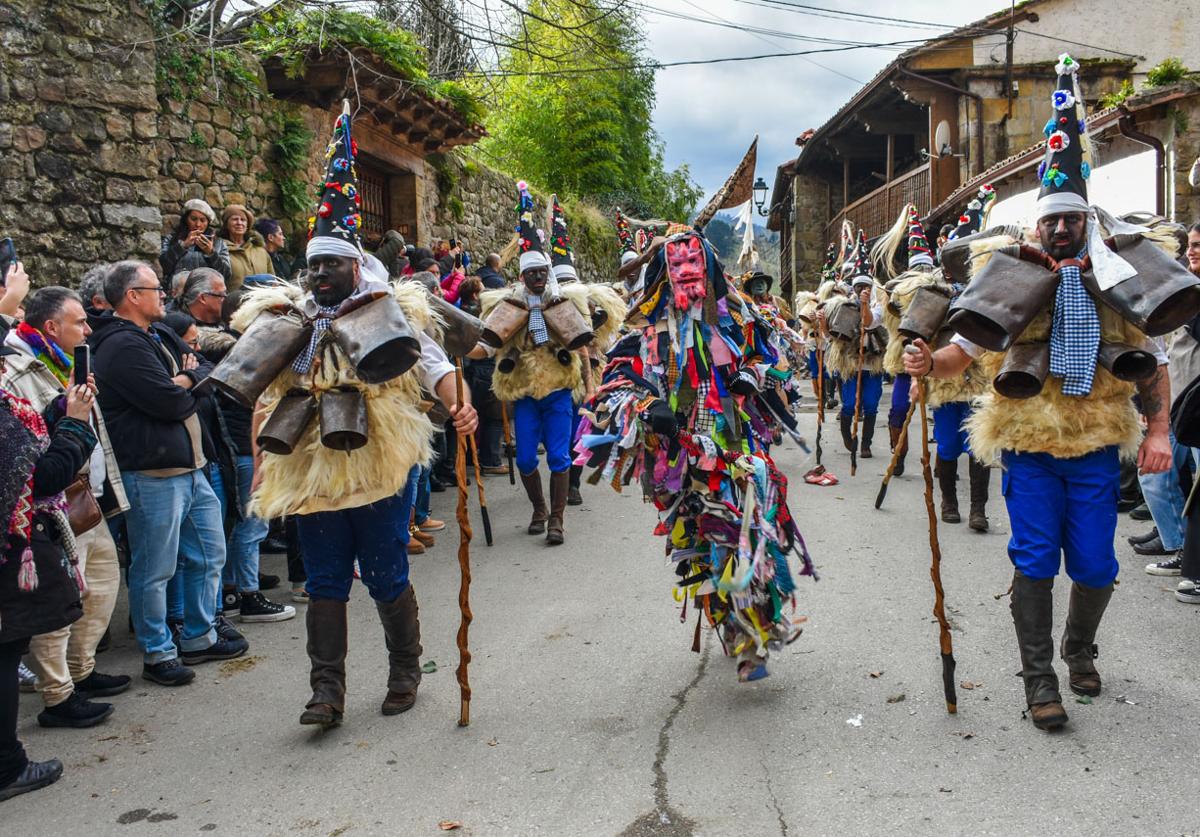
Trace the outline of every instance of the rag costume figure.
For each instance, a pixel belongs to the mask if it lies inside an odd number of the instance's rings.
[[[532,198],[524,181],[518,183],[519,247],[520,282],[511,289],[485,292],[481,297],[481,317],[489,327],[496,326],[494,317],[516,316],[517,328],[506,331],[499,349],[481,342],[470,357],[499,356],[492,386],[498,399],[512,402],[516,448],[516,464],[533,509],[528,534],[546,533],[546,542],[552,546],[564,543],[564,512],[568,496],[571,460],[570,447],[575,403],[584,397],[583,361],[576,349],[592,341],[587,289],[578,281],[562,288],[552,276],[550,261],[543,251],[542,234],[534,225]],[[550,476],[550,501],[547,507],[539,465],[538,445],[544,445]]]
[[[1059,60],[1037,207],[1038,251],[1004,234],[967,242],[977,268],[947,321],[957,333],[951,344],[932,355],[923,340],[915,343],[920,352],[904,356],[909,374],[956,378],[975,360],[993,385],[967,422],[971,452],[983,461],[1003,463],[1003,490],[1012,526],[1008,550],[1014,569],[1011,603],[1030,717],[1039,728],[1054,729],[1067,722],[1054,667],[1052,588],[1062,562],[1072,581],[1068,614],[1059,651],[1068,668],[1071,691],[1081,695],[1100,695],[1096,637],[1119,568],[1114,551],[1120,456],[1136,452],[1142,472],[1161,472],[1171,464],[1164,379],[1144,336],[1176,325],[1157,305],[1181,289],[1189,302],[1165,313],[1187,319],[1199,309],[1197,280],[1159,249],[1145,228],[1124,224],[1088,204],[1085,185],[1092,165],[1080,113],[1076,63],[1065,54]],[[1131,403],[1135,382],[1149,429],[1140,446],[1137,416]],[[1111,250],[1105,239],[1111,236],[1121,249]]]
[[[876,285],[872,277],[864,232],[860,230],[856,245],[852,248],[843,266],[843,292],[849,292],[825,303],[821,312],[832,340],[825,359],[827,368],[841,380],[841,394],[842,406],[839,419],[843,441],[848,452],[854,449],[853,426],[856,409],[861,417],[860,439],[860,454],[864,459],[873,457],[871,447],[883,385],[883,357],[887,341],[887,331],[883,324],[882,288]],[[843,306],[852,309],[855,316],[839,311]],[[862,393],[857,392],[861,369]],[[860,358],[860,344],[865,329],[865,337]],[[862,400],[861,408],[856,401],[860,396]]]
[[[399,714],[413,706],[421,676],[419,657],[421,650],[417,602],[409,577],[407,550],[414,486],[409,473],[430,460],[432,426],[419,408],[421,385],[440,396],[463,433],[473,431],[476,417],[469,404],[457,407],[453,368],[429,332],[436,328],[423,287],[408,282],[389,288],[386,277],[367,272],[358,232],[360,225],[351,121],[347,107],[337,122],[327,155],[328,171],[307,250],[307,291],[284,284],[248,291],[232,325],[244,335],[221,366],[236,362],[239,350],[252,352],[259,366],[274,353],[278,371],[258,400],[252,436],[256,441],[256,487],[252,510],[264,519],[288,516],[296,519],[307,579],[307,648],[311,664],[311,695],[299,723],[329,727],[343,719],[346,688],[347,604],[357,562],[383,626],[389,664],[383,715]],[[289,344],[263,329],[286,323],[300,339]],[[360,351],[364,345],[376,348],[369,356]]]
[[[738,679],[744,682],[766,677],[768,651],[796,639],[800,631],[787,610],[795,611],[795,577],[788,556],[796,551],[802,575],[813,575],[812,563],[787,505],[787,481],[766,452],[772,433],[758,368],[770,362],[771,320],[756,313],[747,299],[732,289],[711,246],[695,231],[676,226],[648,265],[646,286],[627,318],[633,331],[610,350],[602,384],[583,409],[576,461],[597,468],[590,481],[607,481],[617,490],[637,479],[660,513],[655,533],[667,537],[666,552],[676,571],[676,601],[694,604],[698,617],[692,650],[699,651],[701,620],[716,628],[726,654],[738,660]]]

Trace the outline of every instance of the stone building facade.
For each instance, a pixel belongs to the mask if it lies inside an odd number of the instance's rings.
[[[236,75],[209,72],[156,43],[156,29],[139,0],[5,0],[0,6],[0,178],[6,197],[0,204],[0,236],[11,236],[35,284],[71,284],[97,262],[133,258],[155,261],[163,238],[176,226],[183,202],[199,196],[217,209],[238,202],[258,216],[280,218],[293,249],[303,246],[307,212],[286,209],[315,199],[315,186],[323,175],[325,147],[342,100],[317,101],[279,89],[275,76],[249,53],[239,53]],[[427,246],[434,238],[462,238],[478,262],[511,240],[515,223],[515,181],[468,159],[453,147],[471,141],[481,132],[454,135],[453,116],[432,105],[420,132],[385,116],[375,101],[356,97],[355,135],[360,147],[360,172],[379,205],[370,218],[377,225],[400,230],[409,242]],[[581,275],[587,280],[608,280],[617,256],[615,234],[586,234],[602,223],[595,209],[581,206],[576,246]],[[305,140],[309,148],[293,171],[284,170],[279,144],[283,132]]]

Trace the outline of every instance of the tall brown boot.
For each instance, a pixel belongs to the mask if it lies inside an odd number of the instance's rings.
[[[567,504],[573,506],[583,504],[580,488],[583,466],[579,465],[571,465],[569,471],[570,477]]]
[[[388,691],[380,709],[383,715],[393,715],[408,711],[415,704],[417,689],[421,680],[420,657],[422,650],[420,638],[419,611],[414,589],[411,583],[393,602],[375,602],[384,633],[389,663]]]
[[[532,518],[527,530],[528,534],[534,535],[541,534],[546,531],[546,523],[548,515],[539,469],[529,474],[521,473],[520,477],[533,508]]]
[[[873,458],[873,454],[871,449],[877,416],[877,414],[863,414],[861,418],[860,449],[860,456],[865,459]]]
[[[346,684],[345,662],[347,651],[347,603],[328,599],[311,599],[306,612],[307,650],[311,662],[310,682],[313,694],[300,718],[302,725],[316,725],[327,728],[337,725],[343,718]]]
[[[569,471],[552,472],[550,478],[550,510],[547,528],[546,541],[548,545],[558,545],[564,542],[563,518],[569,490]]]
[[[989,493],[990,470],[973,456],[969,456],[970,509],[968,521],[969,528],[978,532],[988,532],[989,524],[986,514],[986,509]]]
[[[942,498],[941,505],[941,518],[943,522],[956,524],[961,522],[956,488],[958,464],[957,460],[944,460],[937,458],[935,464],[935,473],[938,479]]]
[[[905,461],[908,450],[908,440],[906,435],[901,441],[902,431],[903,429],[899,427],[893,427],[889,425],[890,448],[894,454],[899,446],[899,454],[896,458],[896,465],[892,475],[896,476],[900,476],[904,474],[905,470]]]
[[[1058,681],[1053,665],[1054,651],[1052,635],[1053,619],[1053,578],[1037,580],[1030,579],[1019,572],[1014,572],[1010,607],[1017,635],[1028,707],[1034,724],[1041,729],[1050,730],[1063,726],[1068,720],[1058,688]]]
[[[1068,616],[1060,647],[1061,658],[1068,664],[1070,689],[1076,694],[1094,697],[1101,694],[1101,679],[1093,661],[1098,655],[1098,648],[1094,642],[1098,627],[1114,590],[1114,584],[1101,588],[1088,587],[1075,582],[1071,591]]]

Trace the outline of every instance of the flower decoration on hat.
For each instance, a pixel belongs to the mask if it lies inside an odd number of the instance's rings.
[[[1078,71],[1078,63],[1067,53],[1061,53],[1055,66],[1056,74],[1060,76],[1067,75],[1075,75]]]
[[[536,227],[533,216],[535,205],[526,181],[519,181],[517,185],[518,195],[517,211],[518,215],[517,231],[519,236],[519,262],[521,272],[533,267],[548,266],[548,261],[544,253],[542,231]]]
[[[1075,98],[1072,92],[1068,90],[1058,89],[1052,95],[1052,104],[1056,111],[1064,111],[1072,108],[1075,104]]]
[[[556,278],[561,281],[569,281],[577,278],[574,264],[573,251],[564,213],[556,194],[551,196],[551,213],[550,252],[552,269]]]
[[[1053,152],[1063,151],[1070,146],[1070,138],[1066,132],[1062,131],[1055,131],[1048,137],[1047,144],[1047,148]]]
[[[360,231],[361,220],[355,161],[357,147],[352,137],[352,119],[347,101],[334,125],[330,151],[327,155],[327,169],[320,185],[321,191],[315,214],[315,220],[310,231],[310,238],[328,237],[338,239],[361,251]]]

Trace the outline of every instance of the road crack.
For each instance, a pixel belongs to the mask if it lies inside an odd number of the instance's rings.
[[[669,779],[666,768],[666,762],[670,749],[670,732],[677,718],[685,707],[689,695],[704,676],[710,658],[711,644],[706,642],[695,676],[684,688],[671,696],[674,703],[664,720],[659,732],[653,767],[655,809],[639,818],[622,831],[620,837],[692,837],[696,823],[672,808],[669,803],[668,784]]]
[[[763,768],[766,775],[766,785],[771,802],[779,824],[781,837],[789,837],[789,828],[785,818],[778,798],[774,790],[770,772],[765,762],[763,762]]]

